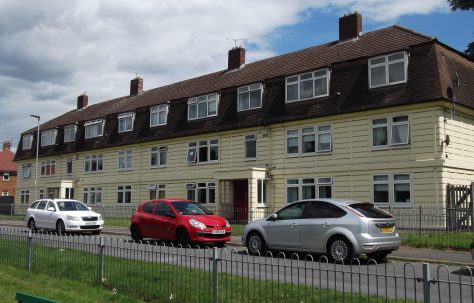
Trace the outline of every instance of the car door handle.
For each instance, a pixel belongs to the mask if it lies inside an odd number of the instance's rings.
[[[295,227],[299,225],[295,223],[293,223],[289,225],[291,226],[289,227]]]
[[[326,222],[325,222],[321,225],[324,227],[327,227],[332,225]]]

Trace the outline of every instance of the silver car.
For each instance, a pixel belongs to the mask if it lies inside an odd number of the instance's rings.
[[[339,199],[318,199],[297,201],[283,208],[266,218],[254,221],[245,226],[242,236],[242,242],[252,254],[264,254],[268,250],[285,250],[327,254],[330,260],[341,260],[347,263],[353,258],[365,253],[369,258],[381,261],[391,252],[398,249],[400,244],[400,238],[397,232],[393,216],[369,203]]]

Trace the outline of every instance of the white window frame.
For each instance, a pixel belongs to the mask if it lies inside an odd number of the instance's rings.
[[[216,187],[215,182],[196,182],[195,191],[196,202],[198,203],[205,204],[209,204],[213,205],[216,203],[215,198],[216,190],[215,192]],[[199,195],[200,191],[204,191],[206,196],[205,201],[199,201]],[[211,200],[211,193],[213,193],[213,197]]]
[[[146,187],[149,191],[149,196],[150,200],[166,198],[166,185],[164,184],[150,184]],[[152,198],[151,194],[154,193],[155,198]]]
[[[219,163],[219,159],[220,157],[219,152],[220,148],[219,143],[219,139],[210,139],[208,140],[201,140],[193,142],[188,142],[187,156],[186,160],[188,164],[212,164]],[[206,153],[207,151],[206,157],[207,161],[200,161],[199,158],[202,149],[206,148]],[[217,148],[217,159],[211,160],[211,149],[214,149]]]
[[[188,121],[202,119],[210,117],[218,116],[219,94],[217,93],[210,94],[194,97],[188,99]],[[215,102],[215,113],[209,114],[210,104]],[[199,109],[202,105],[206,110],[206,115],[200,115]],[[195,114],[193,113],[195,109]]]
[[[257,179],[257,206],[261,206],[259,207],[266,206],[267,204],[268,194],[267,189],[268,191],[268,182],[264,179]]]
[[[66,175],[72,175],[73,171],[73,160],[72,158],[68,158],[67,160],[66,158]],[[68,169],[70,165],[70,167],[71,171],[69,173]]]
[[[45,160],[40,163],[40,174],[42,177],[46,177],[53,176],[56,174],[56,164],[55,160]],[[49,169],[49,174],[48,172]]]
[[[121,133],[133,131],[134,120],[135,114],[134,112],[125,112],[127,113],[122,113],[118,115],[118,133]]]
[[[120,185],[118,186],[117,187],[117,199],[116,203],[120,205],[131,204],[132,196],[132,186],[130,185]],[[119,197],[120,194],[122,198],[122,202],[120,202]],[[127,199],[129,196],[131,200],[127,201]]]
[[[41,147],[53,145],[55,144],[57,132],[57,129],[47,129],[49,130],[45,130],[41,131]]]
[[[285,79],[285,103],[291,103],[296,102],[318,98],[329,96],[331,72],[329,68],[321,69],[300,74],[289,76]],[[302,83],[312,81],[312,96],[305,98],[301,98]],[[326,79],[326,94],[316,95],[316,91],[315,82],[322,79]],[[288,87],[296,85],[298,94],[296,99],[292,100],[288,100]],[[325,74],[318,75],[322,72],[325,72]]]
[[[29,163],[27,163],[22,166],[22,178],[30,178],[31,176],[31,164]]]
[[[87,188],[84,188],[83,198],[83,202],[87,204],[88,205],[92,205],[97,206],[102,204],[102,187],[91,187]],[[93,196],[93,201],[92,199]]]
[[[330,186],[331,192],[331,197],[333,197],[333,192],[334,188],[333,183],[333,177],[327,176],[321,176],[317,177],[310,176],[300,177],[289,178],[285,179],[285,203],[290,204],[294,202],[288,202],[288,188],[297,188],[297,193],[298,197],[296,201],[306,199],[320,199],[320,192],[319,190],[321,186]],[[315,196],[312,198],[303,197],[303,187],[312,187]],[[290,180],[294,182],[290,184]],[[303,182],[306,180],[311,182]]]
[[[29,190],[22,190],[20,194],[20,203],[23,204],[28,204],[29,202]]]
[[[22,150],[31,149],[32,146],[33,136],[32,134],[24,134],[22,140]]]
[[[126,171],[133,170],[133,151],[131,150],[127,150],[125,151],[119,151],[118,154],[118,170],[121,171]]]
[[[333,152],[333,130],[332,125],[328,124],[322,124],[320,125],[310,125],[299,128],[292,128],[286,129],[285,134],[285,152],[287,157],[305,156],[309,156],[317,154],[325,154]],[[305,136],[313,136],[315,145],[314,147],[315,151],[303,152],[303,141]],[[321,149],[320,147],[321,135],[329,135],[330,140],[328,149]],[[289,139],[296,139],[297,145],[297,152],[289,153],[288,149],[289,145]],[[308,131],[312,128],[312,132]]]
[[[167,104],[159,104],[161,105],[154,106],[150,108],[150,127],[160,126],[162,125],[166,125],[167,121],[167,118],[169,110],[169,105]],[[160,113],[164,113],[164,121],[161,121],[160,117]],[[156,117],[156,122],[158,123],[153,123],[153,117]]]
[[[75,137],[77,129],[77,125],[73,124],[71,125],[66,125],[64,128],[64,142],[66,143],[75,141]]]
[[[93,154],[89,155],[86,155],[84,159],[84,172],[87,173],[98,173],[103,172],[104,165],[103,158],[103,154]],[[94,162],[95,163],[96,170],[92,170]],[[100,167],[101,169],[98,168]]]
[[[103,132],[105,123],[104,124],[105,119],[95,119],[97,120],[92,120],[87,122],[84,124],[85,132],[85,139],[87,139],[99,137],[103,136]],[[93,130],[97,130],[97,133],[92,133]]]
[[[150,159],[150,167],[153,168],[162,167],[166,167],[168,162],[168,146],[166,145],[159,145],[161,146],[156,146],[151,148]],[[156,164],[153,164],[153,159],[154,155],[156,158]],[[163,161],[164,159],[164,163],[162,163]]]
[[[390,147],[406,147],[410,146],[411,142],[411,119],[409,114],[401,114],[397,115],[383,117],[379,117],[371,119],[371,145],[372,149],[386,149]],[[385,128],[387,135],[387,142],[385,145],[379,144],[381,145],[374,145],[375,141],[374,140],[374,130],[378,128]],[[393,142],[393,135],[395,127],[406,126],[407,126],[406,142]],[[397,118],[401,118],[406,116],[406,121],[396,122],[392,122]],[[381,122],[385,119],[386,123],[373,124],[378,120]]]
[[[393,85],[401,83],[406,83],[407,81],[408,56],[407,52],[397,52],[389,54],[372,58],[370,58],[368,63],[369,83],[369,88],[374,88],[386,86]],[[399,81],[390,82],[390,66],[394,64],[398,64],[399,62],[404,64],[403,70],[404,74],[404,79]],[[379,68],[384,66],[385,76],[385,83],[380,84],[376,85],[372,85],[372,72],[371,72],[373,68]],[[399,55],[403,53],[403,58],[399,59],[390,60],[389,57]],[[373,62],[376,61],[381,61],[383,58],[383,62]]]
[[[4,172],[3,175],[3,181],[6,182],[10,181],[10,173],[8,172]]]
[[[381,173],[372,175],[371,177],[372,191],[371,189],[372,202],[376,205],[386,206],[405,207],[413,207],[413,181],[411,173],[407,173],[401,172],[403,173]],[[410,196],[410,201],[406,202],[395,201],[395,188],[397,184],[409,184]],[[374,193],[376,184],[383,184],[387,185],[388,195],[388,200],[390,201],[384,202],[375,202],[375,197]],[[375,177],[382,176],[387,177],[387,181],[375,181]],[[396,180],[396,176],[408,176],[408,180]]]
[[[237,91],[237,110],[238,112],[261,108],[262,104],[263,89],[263,85],[260,83],[256,83],[250,85],[239,87]],[[251,99],[252,93],[257,91],[260,91],[259,95],[259,99],[258,106],[251,106]],[[246,108],[245,106],[244,108],[244,103],[248,103]],[[245,98],[246,100],[243,99]]]
[[[2,196],[7,196],[10,194],[7,192],[2,192]]]
[[[244,140],[244,157],[245,161],[252,161],[256,160],[257,156],[257,136],[254,134],[248,134],[250,135],[245,135]],[[251,157],[247,157],[248,153],[247,154],[248,148],[248,144],[254,144],[255,146],[255,156]]]

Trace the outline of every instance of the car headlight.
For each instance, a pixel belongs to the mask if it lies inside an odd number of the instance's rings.
[[[67,220],[72,221],[80,221],[81,219],[80,217],[70,216],[72,215],[68,215],[66,216]]]
[[[197,228],[204,229],[206,228],[205,224],[199,221],[194,219],[190,219],[189,221],[190,225]]]
[[[230,227],[230,222],[229,224],[228,220],[225,220],[226,226]]]
[[[102,221],[102,216],[100,214],[98,217],[99,222],[101,219]]]

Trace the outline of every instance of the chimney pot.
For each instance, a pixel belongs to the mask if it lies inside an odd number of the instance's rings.
[[[358,12],[354,12],[354,13],[346,15],[340,18],[339,19],[339,41],[343,41],[353,39],[359,36],[362,31],[362,16]]]
[[[81,109],[88,106],[88,97],[85,93],[79,96],[78,95],[77,102],[77,109]]]
[[[3,144],[3,150],[10,150],[11,146],[11,141],[4,141]]]
[[[238,69],[239,68],[243,65],[245,64],[245,49],[241,47],[236,47],[229,50],[228,55],[228,70]]]
[[[131,80],[130,87],[130,96],[137,95],[143,92],[143,79],[139,77],[136,78]]]

